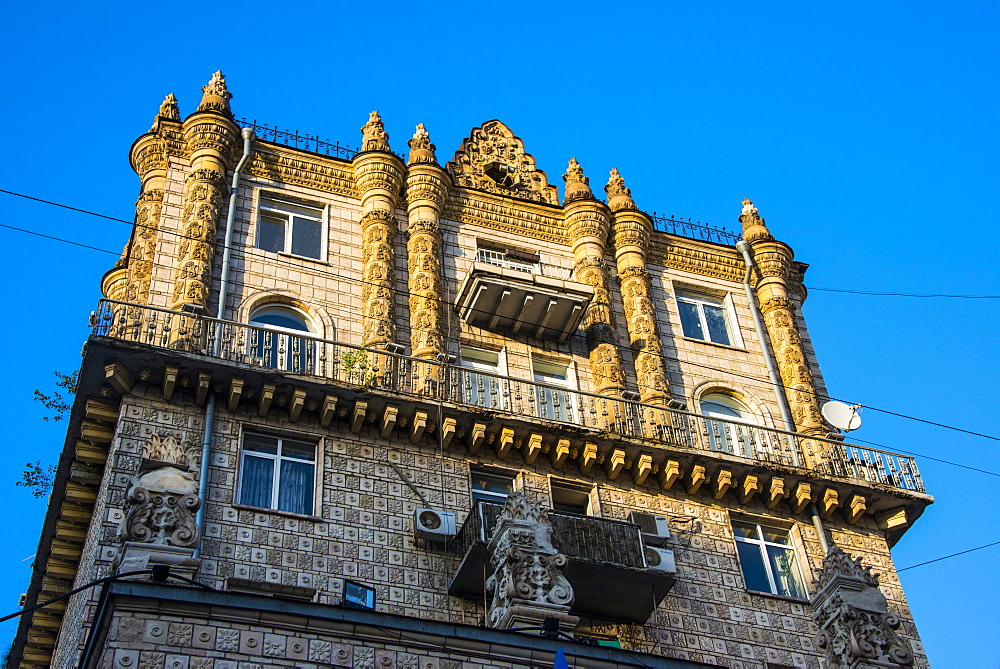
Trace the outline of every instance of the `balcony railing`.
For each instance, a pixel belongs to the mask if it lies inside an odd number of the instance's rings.
[[[571,280],[574,270],[539,262],[531,262],[511,257],[506,253],[489,249],[478,249],[476,261],[508,269],[516,270],[560,280]]]
[[[617,398],[477,370],[370,349],[299,333],[105,299],[92,316],[93,334],[160,348],[196,353],[231,362],[314,377],[349,386],[359,386],[425,400],[441,401],[479,411],[596,429],[626,437],[650,439],[679,448],[726,454],[751,461],[810,468],[829,474],[850,477],[923,493],[925,488],[913,457],[821,438]],[[805,456],[808,449],[818,456],[811,462]]]

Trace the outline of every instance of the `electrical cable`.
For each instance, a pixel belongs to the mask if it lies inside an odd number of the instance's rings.
[[[895,570],[898,573],[911,569],[941,561],[994,546],[1000,544],[1000,541],[996,541],[991,543],[966,550],[934,559],[906,567]]]
[[[174,231],[162,230],[145,225],[116,218],[3,189],[0,192],[75,211],[122,223],[156,230],[160,233],[173,235],[179,238],[200,241],[196,238],[186,236]],[[999,437],[920,418],[867,405],[854,403],[859,407],[934,426],[996,441],[1000,441]],[[730,375],[734,377],[747,379],[756,382],[761,382],[759,378],[694,362],[664,355],[660,355],[661,360],[676,362]],[[301,269],[345,281],[362,284],[373,283],[363,279],[343,275],[320,269],[307,269],[300,265],[296,265],[289,259],[279,257],[275,261],[291,264]],[[795,388],[780,384],[783,389],[811,394],[821,399],[836,399],[811,390]],[[50,239],[82,246],[86,246],[76,242],[31,231],[11,228]],[[248,249],[233,247],[231,250],[244,255],[266,257],[261,253],[255,253]],[[117,253],[95,247],[86,247],[118,256]],[[396,290],[399,295],[409,296],[409,291]],[[632,349],[623,345],[617,345],[618,349],[623,351]],[[216,240],[215,247],[220,248],[220,242]]]
[[[807,290],[814,291],[819,291],[878,296],[910,297],[919,298],[941,298],[964,299],[1000,299],[1000,295],[972,295],[950,294],[920,294],[896,292],[867,291],[806,286]]]

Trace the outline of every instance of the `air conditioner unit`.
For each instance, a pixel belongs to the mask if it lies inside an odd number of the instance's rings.
[[[456,522],[454,513],[437,511],[429,508],[417,508],[414,514],[414,533],[416,538],[436,542],[446,542],[456,535]]]
[[[646,561],[647,569],[665,572],[672,574],[676,574],[676,564],[673,550],[646,546],[644,550]]]
[[[664,516],[635,512],[630,512],[629,517],[629,522],[639,525],[643,541],[646,545],[661,546],[670,538],[670,533],[668,519]]]

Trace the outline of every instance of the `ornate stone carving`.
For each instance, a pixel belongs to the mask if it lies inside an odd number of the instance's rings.
[[[362,144],[361,151],[391,151],[388,143],[389,137],[385,130],[379,114],[377,110],[373,110],[369,116],[368,122],[361,128],[362,136]]]
[[[133,168],[140,177],[144,178],[152,171],[158,169],[166,169],[168,150],[167,144],[162,137],[155,135],[147,135],[140,138],[133,147],[130,158]]]
[[[896,632],[902,622],[888,611],[887,600],[878,588],[878,579],[868,566],[863,565],[861,557],[853,558],[834,545],[825,559],[816,581],[818,588],[811,601],[819,628],[816,645],[825,652],[826,667],[837,669],[895,668],[913,666],[914,658],[905,641]]]
[[[570,159],[567,170],[563,177],[565,184],[565,193],[564,202],[567,203],[581,199],[593,199],[593,193],[589,185],[589,179],[584,174],[582,169],[575,157]]]
[[[354,185],[354,178],[350,167],[329,159],[313,156],[308,160],[303,160],[280,147],[266,147],[262,145],[255,148],[253,156],[246,168],[248,173],[261,178],[293,184],[356,198],[360,197]]]
[[[178,437],[168,433],[162,434],[153,434],[145,443],[143,449],[143,456],[149,460],[179,465],[194,470],[198,470],[200,466],[200,450],[182,435]]]
[[[394,243],[398,228],[392,212],[384,209],[373,209],[363,216],[361,221],[363,274],[362,279],[363,330],[362,345],[382,348],[395,340],[395,312],[394,289],[395,272]]]
[[[153,269],[164,192],[159,189],[151,189],[142,193],[136,203],[135,227],[129,254],[128,270],[124,300],[132,303],[143,304],[148,302],[150,285]]]
[[[473,191],[458,190],[451,192],[443,208],[443,217],[450,221],[478,225],[504,233],[561,244],[567,244],[563,219],[550,214],[549,210],[520,203],[516,207],[497,202]]]
[[[612,211],[617,211],[623,209],[636,209],[636,205],[631,196],[631,191],[626,185],[617,168],[613,168],[610,172],[610,177],[608,183],[604,186],[608,197],[608,204]]]
[[[408,164],[431,163],[437,163],[435,152],[437,148],[431,141],[428,133],[423,123],[419,123],[416,127],[413,137],[407,142],[410,149]]]
[[[573,588],[562,573],[568,559],[552,546],[552,527],[546,510],[532,503],[523,492],[516,492],[509,496],[488,546],[493,571],[485,583],[490,597],[486,621],[490,627],[505,629],[526,626],[541,626],[546,618],[556,618],[571,630],[579,620],[568,614],[574,600]]]
[[[523,142],[504,124],[496,119],[472,130],[470,135],[463,143],[447,167],[457,185],[552,204],[558,204],[556,188],[548,183],[545,173],[537,168],[534,157],[525,152]]]
[[[158,112],[151,127],[150,132],[155,132],[161,119],[171,121],[180,121],[180,113],[175,94],[171,93],[166,96],[164,100],[160,105]]]
[[[197,545],[200,538],[194,515],[202,503],[197,494],[197,484],[190,473],[169,466],[152,470],[143,475],[129,491],[127,498],[127,510],[121,533],[125,541],[166,545],[184,548],[191,548]]]
[[[229,101],[233,96],[228,90],[226,84],[225,77],[221,71],[216,71],[207,85],[202,88],[202,99],[197,109],[198,112],[207,111],[214,111],[230,116],[231,112]]]
[[[187,303],[207,307],[217,232],[217,224],[222,197],[221,183],[222,175],[218,171],[210,169],[196,169],[189,176],[185,185],[184,206],[181,232],[182,236],[178,249],[178,267],[176,272],[171,307],[176,310]]]
[[[774,238],[766,227],[764,219],[760,217],[757,209],[749,199],[745,198],[742,202],[743,207],[741,215],[739,217],[743,230],[743,235],[744,239],[750,242],[761,240],[769,240]]]

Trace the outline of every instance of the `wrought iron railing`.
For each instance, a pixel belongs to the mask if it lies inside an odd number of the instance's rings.
[[[552,536],[552,546],[572,559],[637,568],[646,568],[640,528],[634,524],[616,520],[552,511],[548,511],[548,517],[553,529]],[[466,555],[475,543],[489,541],[499,520],[504,503],[481,500],[475,504],[456,539],[458,555]]]
[[[262,140],[281,144],[299,149],[350,160],[358,153],[358,148],[326,140],[322,140],[317,136],[299,134],[298,130],[288,130],[246,119],[235,119],[238,126],[252,129],[255,135]]]
[[[689,218],[685,220],[676,218],[672,215],[668,217],[661,216],[654,212],[651,216],[656,230],[689,238],[731,245],[735,245],[741,238],[740,234],[732,232],[724,228],[717,227],[698,222],[694,222]]]
[[[509,415],[585,427],[629,437],[649,439],[678,448],[723,453],[758,462],[815,469],[838,476],[848,476],[910,490],[925,491],[917,466],[912,457],[821,438],[663,407],[467,368],[460,365],[415,358],[324,339],[303,333],[104,299],[92,316],[93,334],[161,348],[190,352],[232,362],[322,378],[330,382],[449,403],[485,413]]]

